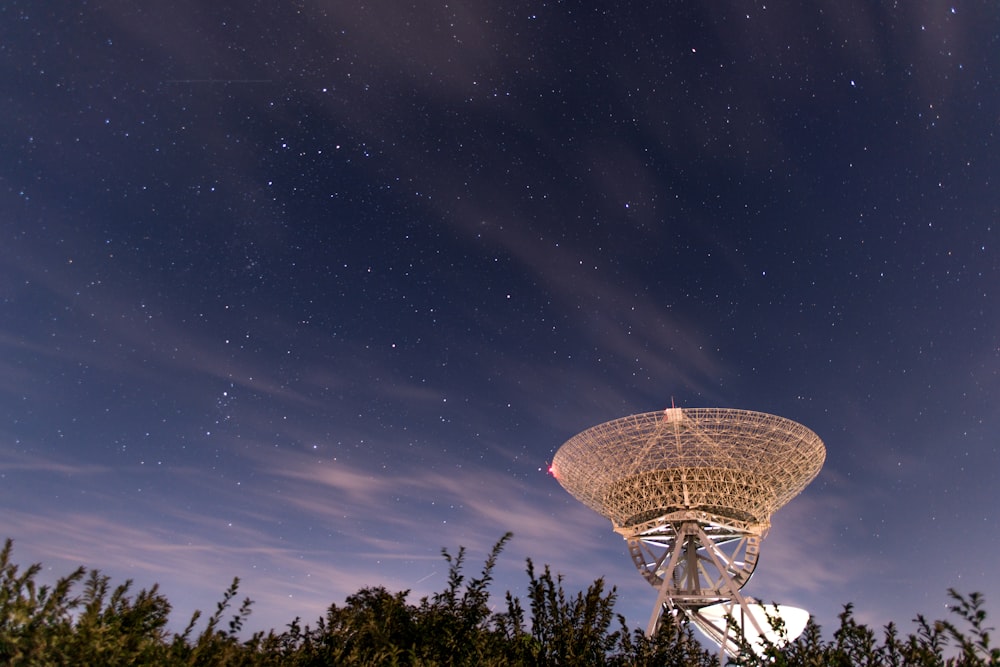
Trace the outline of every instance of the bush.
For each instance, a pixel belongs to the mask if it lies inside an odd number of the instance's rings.
[[[479,575],[468,579],[464,572],[466,551],[442,552],[449,567],[447,588],[414,604],[407,602],[409,591],[393,593],[381,587],[364,588],[348,597],[342,606],[333,604],[313,628],[295,619],[281,632],[256,633],[245,641],[239,637],[253,605],[247,598],[222,626],[239,592],[239,579],[234,579],[201,632],[194,636],[201,614],[196,611],[182,634],[172,634],[165,630],[171,606],[156,586],[133,593],[131,580],[113,588],[107,576],[81,567],[49,587],[35,582],[41,567],[37,563],[22,571],[10,559],[13,544],[8,539],[0,553],[0,664],[18,666],[121,665],[291,667],[330,665],[482,666],[519,665],[535,667],[578,665],[705,667],[718,664],[716,656],[699,645],[686,621],[663,624],[653,638],[628,628],[623,617],[613,611],[618,593],[599,579],[581,593],[566,594],[560,575],[553,575],[547,565],[539,574],[528,559],[528,616],[519,599],[507,592],[505,611],[491,612],[488,593],[497,559],[511,536],[508,532],[493,546]],[[780,648],[769,646],[762,657],[748,650],[727,663],[734,665],[889,667],[1000,665],[1000,649],[992,646],[983,597],[976,593],[965,596],[951,589],[952,619],[929,621],[918,615],[915,632],[903,638],[892,623],[877,633],[854,619],[852,605],[846,605],[831,641],[824,640],[819,626],[811,622],[799,638]]]

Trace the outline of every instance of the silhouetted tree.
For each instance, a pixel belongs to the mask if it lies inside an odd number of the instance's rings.
[[[583,592],[566,594],[561,576],[553,575],[547,565],[540,574],[528,559],[528,610],[508,591],[504,611],[491,611],[489,589],[499,555],[511,536],[507,533],[493,546],[479,575],[469,578],[464,573],[466,551],[461,547],[456,555],[441,551],[449,567],[445,589],[410,605],[407,591],[393,593],[382,587],[365,588],[347,597],[342,607],[334,603],[312,628],[295,619],[281,632],[254,633],[247,641],[240,638],[253,603],[248,598],[233,612],[240,580],[234,579],[201,632],[195,633],[202,614],[195,612],[183,632],[172,635],[165,630],[171,605],[155,586],[131,595],[132,581],[113,587],[107,576],[81,567],[49,586],[37,584],[40,564],[22,570],[11,562],[11,540],[0,551],[0,665],[36,667],[146,665],[169,667],[315,667],[333,665],[552,667],[567,665],[706,667],[719,664],[695,639],[687,621],[663,623],[653,638],[628,628],[624,618],[613,611],[618,594],[599,578]],[[892,622],[879,635],[855,620],[852,605],[845,606],[831,641],[824,641],[820,627],[810,620],[801,636],[781,647],[769,645],[760,656],[748,647],[726,664],[783,667],[872,666],[883,667],[975,667],[1000,665],[1000,649],[992,646],[983,597],[976,592],[966,597],[950,589],[952,617],[934,622],[917,615],[915,632],[903,638]],[[770,619],[779,637],[783,629],[779,618]]]

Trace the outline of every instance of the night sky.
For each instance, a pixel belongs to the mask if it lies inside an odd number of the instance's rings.
[[[645,2],[295,2],[47,2],[7,0],[0,8],[0,534],[12,538],[18,563],[43,562],[50,581],[82,564],[143,587],[159,581],[182,628],[194,607],[211,612],[234,575],[257,604],[248,629],[280,628],[298,615],[309,621],[366,584],[413,590],[412,601],[447,584],[442,548],[468,547],[470,575],[505,531],[514,531],[492,590],[524,594],[524,557],[563,573],[571,591],[602,576],[622,594],[617,609],[643,628],[655,598],[608,522],[571,498],[546,471],[554,451],[573,434],[611,418],[668,407],[734,407],[778,414],[809,426],[827,443],[827,464],[805,492],[776,514],[747,595],[808,608],[829,631],[844,603],[853,602],[863,623],[910,625],[915,614],[943,617],[948,588],[985,593],[991,611],[999,609],[1000,489],[1000,15],[994,2]]]

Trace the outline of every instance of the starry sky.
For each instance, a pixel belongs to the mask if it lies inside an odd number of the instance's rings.
[[[610,523],[572,499],[546,471],[554,451],[573,434],[611,418],[668,407],[734,407],[778,414],[809,426],[827,443],[827,464],[805,492],[776,514],[747,595],[808,608],[828,630],[847,601],[868,624],[944,615],[948,588],[985,593],[991,610],[1000,609],[998,490],[1000,411],[1000,14],[990,1],[646,2],[269,2],[7,1],[0,10],[0,537],[12,537],[18,563],[42,562],[50,579],[83,564],[144,587],[159,581],[181,628],[194,608],[211,611],[234,575],[257,604],[248,629],[280,628],[298,615],[309,621],[366,584],[413,590],[412,601],[446,585],[442,548],[468,547],[471,574],[506,530],[515,535],[499,565],[494,590],[524,594],[524,557],[553,566],[573,591],[602,576],[620,592],[619,611],[644,628],[656,593],[640,578]]]

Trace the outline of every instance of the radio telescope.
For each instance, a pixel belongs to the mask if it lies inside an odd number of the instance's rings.
[[[638,414],[596,425],[565,442],[555,454],[550,471],[560,484],[577,499],[611,521],[614,530],[623,536],[637,570],[659,592],[646,632],[653,635],[664,612],[673,617],[685,615],[730,654],[737,653],[740,639],[730,636],[730,626],[743,628],[744,637],[771,636],[762,613],[739,592],[755,571],[761,542],[770,527],[770,515],[799,493],[816,477],[825,459],[825,446],[813,431],[793,421],[766,413],[722,408],[675,408]],[[737,622],[719,624],[717,618],[720,609]]]

